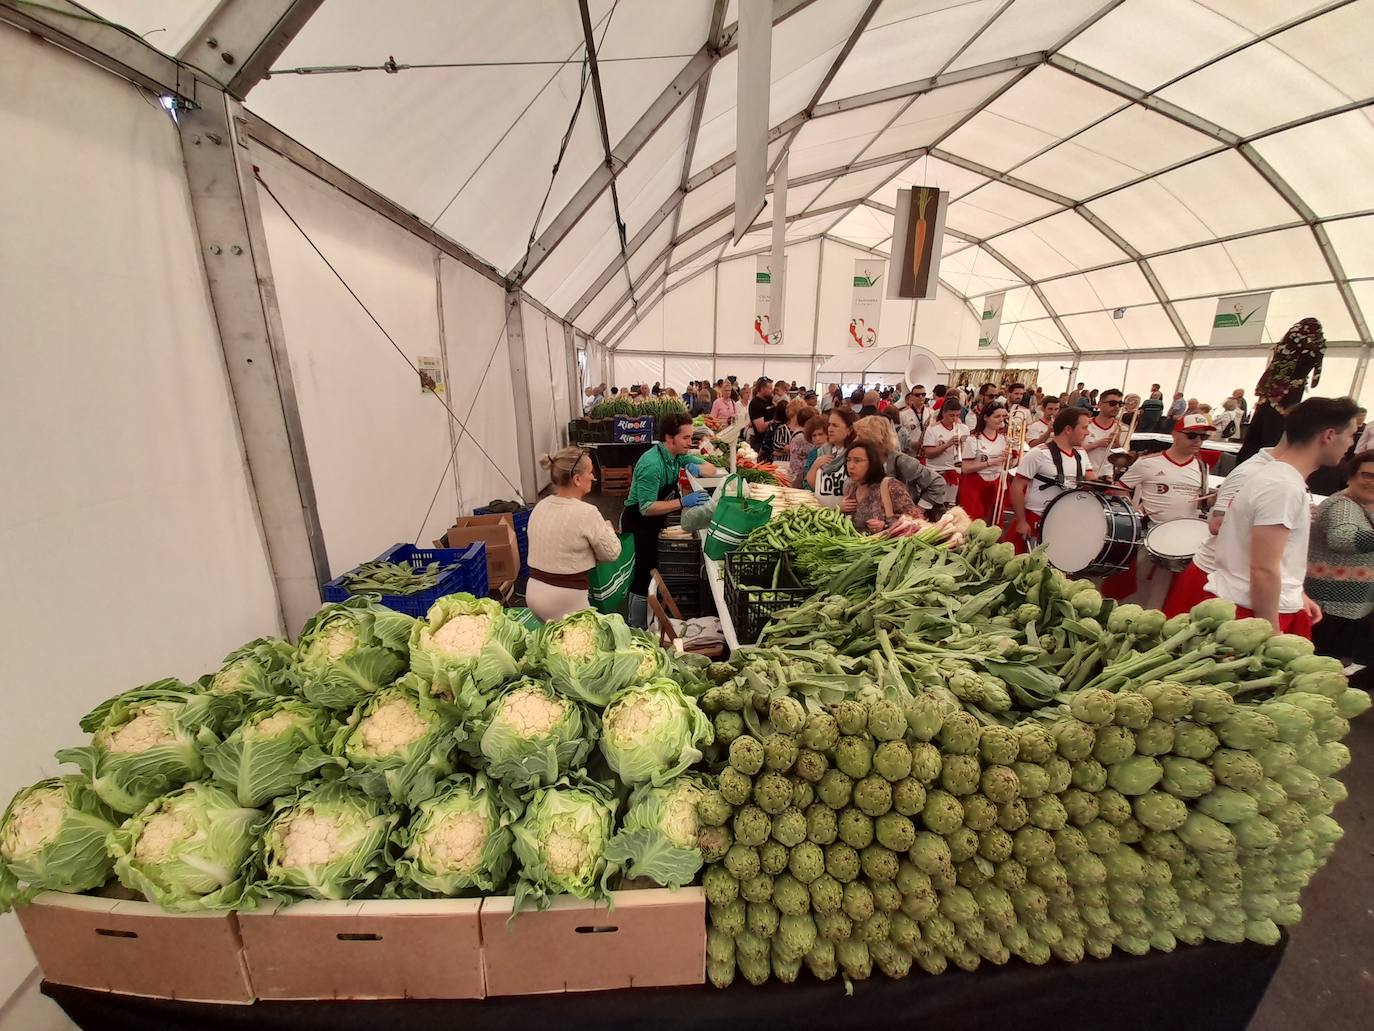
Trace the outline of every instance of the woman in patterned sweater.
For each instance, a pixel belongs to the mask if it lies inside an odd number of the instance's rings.
[[[1311,526],[1306,592],[1322,609],[1323,617],[1313,630],[1313,640],[1319,653],[1357,661],[1365,665],[1374,665],[1374,629],[1369,618],[1374,609],[1374,449],[1357,453],[1349,462],[1347,488],[1323,501]]]

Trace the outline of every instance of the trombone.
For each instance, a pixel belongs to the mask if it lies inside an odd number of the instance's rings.
[[[991,525],[1001,529],[1012,467],[1025,447],[1029,421],[1029,414],[1025,408],[1016,408],[1016,414],[1009,416],[1006,445],[1004,450],[995,497]]]

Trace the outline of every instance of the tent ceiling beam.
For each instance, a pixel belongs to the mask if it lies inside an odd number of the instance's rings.
[[[272,65],[322,4],[323,0],[223,0],[213,7],[208,17],[183,47],[178,56],[180,60],[209,68],[223,69],[230,77],[227,82],[228,92],[240,99],[245,98],[255,85],[267,76]]]
[[[771,252],[772,248],[769,244],[725,257],[703,266],[669,287],[665,290],[665,294],[675,291],[698,277],[722,264]],[[822,239],[824,234],[818,233],[802,238],[788,241],[787,246],[792,247]]]
[[[713,69],[709,69],[697,86],[690,118],[687,141],[682,164],[678,190],[682,196],[674,206],[672,231],[669,240],[676,240],[680,228],[681,216],[681,203],[687,193],[691,167],[695,154]],[[714,53],[719,53],[721,34],[729,0],[715,0],[707,35],[707,47]],[[671,265],[671,250],[668,258]]]
[[[68,0],[48,0],[41,6],[16,7],[13,0],[0,0],[0,21],[54,44],[155,94],[171,94],[196,107],[201,101],[213,103],[224,85],[162,53],[138,36],[111,23],[93,18],[87,10]],[[213,86],[212,95],[197,98],[197,85]]]
[[[991,62],[850,98],[818,104],[810,117],[817,118],[837,114],[905,97],[915,98],[942,87],[1003,74],[1009,71],[1034,67],[1044,63],[1047,56],[1043,51]],[[735,166],[735,156],[733,152],[695,174],[689,181],[689,189],[695,189]],[[770,129],[768,139],[771,143],[797,130],[808,120],[801,111]]]
[[[707,42],[649,106],[608,156],[608,163],[597,167],[562,210],[556,215],[516,267],[520,271],[511,278],[514,285],[529,279],[552,251],[567,235],[635,155],[670,117],[689,93],[698,86],[722,57],[734,50],[738,27],[737,22],[724,31],[725,45],[714,53]],[[777,24],[816,0],[773,0],[773,24]],[[592,43],[588,41],[588,54],[592,53]]]
[[[785,157],[805,121],[811,119],[817,106],[884,0],[870,0],[836,57],[827,70],[802,111],[791,120],[800,119],[799,123],[793,128],[769,167],[767,179],[771,179],[778,165]]]
[[[683,194],[677,189],[630,241],[625,255],[617,254],[592,284],[569,310],[566,317],[570,320],[575,320],[590,305],[617,273],[645,244],[668,218],[679,210]],[[668,249],[671,253],[671,241]]]
[[[633,311],[637,306],[635,299],[636,293],[665,262],[668,256],[671,245],[665,246],[647,267],[633,281],[628,284],[627,288],[611,306],[609,311],[593,329],[593,335],[599,335],[601,331],[625,303],[629,302]],[[664,279],[668,273],[665,267],[663,274]]]
[[[1076,359],[1083,353],[1068,328],[1038,284],[1030,279],[1015,263],[991,246],[984,243],[982,247],[992,257],[1027,284],[1065,340]],[[966,234],[961,234],[946,228],[946,233],[971,242],[976,242]]]

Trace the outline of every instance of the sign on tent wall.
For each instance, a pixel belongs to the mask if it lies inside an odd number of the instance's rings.
[[[1209,343],[1216,345],[1252,345],[1261,343],[1271,292],[1219,297]]]
[[[772,270],[773,260],[771,254],[761,254],[756,257],[754,321],[752,342],[757,345],[776,345],[782,343],[782,332],[773,330],[770,324],[773,279]]]
[[[936,297],[945,216],[950,194],[935,187],[916,186],[898,192],[891,251],[892,268],[888,283],[887,298],[892,299],[930,300]]]
[[[883,259],[861,258],[854,261],[854,266],[847,346],[862,348],[878,346],[880,320],[884,282],[887,264]]]
[[[980,321],[980,334],[978,345],[980,349],[993,347],[997,345],[1005,299],[1005,291],[986,296],[982,307]]]

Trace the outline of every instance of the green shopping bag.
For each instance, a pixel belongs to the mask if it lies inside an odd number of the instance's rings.
[[[715,511],[705,537],[703,549],[706,556],[714,560],[722,560],[727,553],[737,548],[754,529],[768,522],[772,514],[771,504],[767,501],[754,500],[745,490],[745,481],[736,474],[727,478],[718,491]]]
[[[603,614],[610,614],[619,611],[625,602],[635,570],[635,543],[633,533],[620,533],[619,537],[621,548],[619,556],[614,560],[597,564],[588,574],[589,597],[594,607]]]

